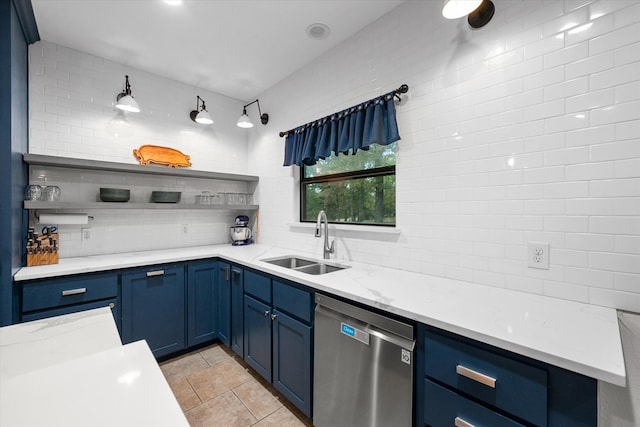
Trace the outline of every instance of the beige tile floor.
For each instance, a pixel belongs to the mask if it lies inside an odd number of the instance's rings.
[[[160,363],[161,369],[188,421],[192,427],[206,426],[241,427],[249,426],[264,427],[272,426],[283,427],[307,427],[312,426],[311,422],[285,399],[270,385],[245,365],[243,361],[223,346],[216,344]]]

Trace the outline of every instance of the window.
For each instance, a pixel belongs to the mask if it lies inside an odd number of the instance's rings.
[[[334,155],[311,166],[303,166],[301,172],[301,210],[300,217],[302,222],[315,222],[319,211],[325,210],[329,221],[334,223],[391,226],[395,226],[396,215],[395,202],[395,184],[396,143],[384,146],[372,145],[368,151],[360,150],[354,155]]]

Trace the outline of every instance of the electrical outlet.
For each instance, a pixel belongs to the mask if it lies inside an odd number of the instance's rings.
[[[529,242],[527,254],[528,262],[527,264],[529,268],[545,269],[549,270],[549,260],[550,248],[549,243]]]
[[[91,228],[87,227],[83,227],[82,229],[81,227],[81,241],[86,241],[91,239]]]
[[[186,224],[182,224],[182,233],[184,234],[188,234],[188,225]]]

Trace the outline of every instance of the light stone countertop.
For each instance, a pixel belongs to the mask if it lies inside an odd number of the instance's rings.
[[[105,307],[0,328],[0,426],[43,426],[47,425],[82,426],[188,426],[187,421],[148,346],[144,340],[122,346],[111,310]]]
[[[217,245],[62,259],[55,265],[22,268],[14,277],[15,282],[41,278],[217,257],[309,286],[317,290],[337,295],[408,318],[606,382],[624,386],[626,377],[616,309],[608,308],[422,274],[341,260],[331,262],[349,266],[351,268],[318,276],[310,275],[267,263],[261,260],[286,255],[296,255],[318,259],[319,256],[288,249],[259,245],[242,246]]]

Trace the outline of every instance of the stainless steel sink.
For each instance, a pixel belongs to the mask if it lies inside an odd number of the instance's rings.
[[[272,264],[291,269],[296,269],[305,266],[316,264],[317,262],[313,260],[309,260],[297,257],[291,256],[284,257],[268,260],[262,260]]]
[[[339,266],[319,263],[318,264],[314,264],[303,267],[296,269],[298,271],[309,274],[315,275],[319,275],[341,270],[342,270],[348,267],[344,266]]]
[[[260,260],[268,263],[312,275],[320,275],[349,268],[349,266],[330,264],[308,259],[302,258],[295,256],[285,256],[271,259],[266,259]]]

